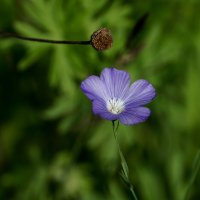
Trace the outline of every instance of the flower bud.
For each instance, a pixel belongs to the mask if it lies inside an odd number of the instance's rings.
[[[112,43],[113,41],[111,33],[109,29],[105,28],[102,28],[98,30],[93,33],[91,37],[91,45],[98,51],[103,51],[112,47]]]

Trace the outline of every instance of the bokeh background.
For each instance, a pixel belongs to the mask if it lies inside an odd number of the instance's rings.
[[[200,163],[198,156],[200,145],[200,17],[200,2],[196,1],[159,1],[103,0],[99,1],[83,0],[0,0],[0,30],[14,32],[22,35],[50,39],[89,40],[92,33],[101,27],[107,27],[111,29],[114,41],[112,48],[104,52],[98,52],[90,46],[79,46],[43,44],[2,38],[0,40],[0,200],[9,200],[125,200],[130,198],[130,193],[120,178],[120,161],[112,131],[111,122],[103,120],[92,114],[91,103],[84,95],[80,89],[80,82],[92,74],[98,75],[104,67],[114,67],[128,71],[131,75],[132,81],[143,78],[149,80],[157,90],[157,97],[149,106],[152,111],[152,115],[147,122],[134,126],[120,126],[118,131],[120,144],[130,169],[130,177],[139,200],[180,200],[187,199],[196,200],[200,199],[200,174],[198,170]]]

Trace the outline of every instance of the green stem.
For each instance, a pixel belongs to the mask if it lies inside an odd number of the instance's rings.
[[[128,184],[129,188],[129,189],[131,193],[133,200],[138,200],[138,199],[133,188],[133,186],[130,181],[129,176],[129,169],[126,161],[124,156],[122,152],[118,141],[117,132],[119,125],[119,121],[117,121],[117,125],[116,126],[115,121],[112,121],[113,129],[114,136],[115,138],[119,153],[121,161],[122,171],[121,175],[123,179],[127,186]]]

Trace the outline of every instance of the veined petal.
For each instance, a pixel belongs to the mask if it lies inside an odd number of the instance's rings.
[[[128,73],[124,71],[115,69],[113,68],[105,68],[102,72],[100,76],[100,80],[101,78],[102,82],[104,82],[110,97],[113,98],[120,98],[122,99],[126,93],[130,85],[130,77]]]
[[[105,92],[107,91],[105,85],[100,79],[99,77],[93,75],[93,76],[88,77],[88,78],[81,83],[81,88],[82,90],[85,94],[90,100],[93,100],[97,98],[104,99],[104,101],[107,97],[109,95]]]
[[[148,117],[149,117],[151,112],[148,108],[144,107],[138,107],[136,108],[130,108],[122,113],[120,114],[119,119],[122,124],[127,125],[131,125],[140,123],[146,121]]]
[[[124,100],[126,105],[130,105],[131,103],[131,107],[136,107],[144,105],[148,103],[154,99],[156,95],[155,89],[154,88],[148,81],[144,80],[141,79],[136,81],[132,84],[127,92],[126,96]]]
[[[99,100],[94,100],[93,103],[93,110],[94,114],[98,114],[99,115],[103,118],[109,120],[116,120],[118,117],[118,115],[113,114],[110,112],[108,110],[106,106],[106,102],[103,100],[97,99]]]

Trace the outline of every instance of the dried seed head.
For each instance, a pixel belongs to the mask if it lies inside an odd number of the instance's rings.
[[[93,33],[91,37],[91,45],[98,51],[103,51],[112,47],[112,43],[113,41],[111,33],[109,29],[105,28],[102,28],[98,30]]]

